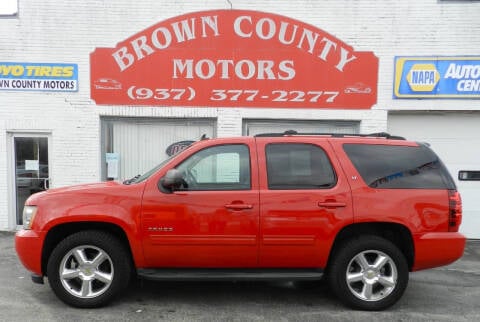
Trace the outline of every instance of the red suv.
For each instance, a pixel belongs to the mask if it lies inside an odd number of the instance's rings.
[[[366,310],[382,310],[394,304],[402,295],[408,283],[409,272],[449,264],[462,256],[466,238],[458,232],[461,221],[461,200],[454,183],[442,162],[428,146],[384,133],[369,135],[302,134],[289,131],[281,134],[266,134],[253,137],[224,138],[201,140],[142,175],[121,183],[108,182],[53,189],[32,195],[25,204],[22,230],[16,233],[16,249],[24,266],[33,273],[33,281],[42,283],[45,275],[57,296],[66,303],[78,307],[94,307],[105,305],[126,287],[132,275],[155,280],[245,280],[317,280],[325,276],[333,292],[348,306]]]

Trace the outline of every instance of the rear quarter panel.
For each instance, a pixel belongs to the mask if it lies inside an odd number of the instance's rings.
[[[350,141],[343,140],[343,141],[332,139],[331,141],[337,155],[342,161],[342,166],[345,172],[351,188],[354,207],[354,223],[375,222],[389,222],[402,224],[408,228],[412,234],[440,231],[448,231],[448,193],[446,189],[377,189],[371,188],[366,184],[342,147],[344,143],[366,143],[353,139]],[[419,146],[415,142],[405,141],[388,141],[384,139],[378,139],[372,138],[368,144],[412,146]]]
[[[446,265],[453,262],[462,256],[465,244],[465,238],[461,233],[448,231],[449,215],[449,198],[447,189],[376,189],[368,187],[343,149],[343,143],[361,143],[354,139],[350,142],[342,142],[333,139],[332,143],[339,158],[343,160],[342,164],[352,189],[354,223],[384,222],[402,224],[410,231],[413,243],[414,255],[413,271]],[[390,141],[372,139],[371,144],[385,144],[409,146],[419,146],[415,142],[403,141]]]

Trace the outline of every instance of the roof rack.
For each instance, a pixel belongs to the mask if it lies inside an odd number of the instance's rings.
[[[372,137],[389,139],[396,140],[405,140],[405,138],[400,136],[395,136],[385,132],[381,132],[368,134],[358,134],[336,133],[304,133],[298,132],[294,130],[288,130],[282,133],[263,133],[255,135],[255,137],[272,137],[295,136],[329,136],[337,138],[340,137]]]

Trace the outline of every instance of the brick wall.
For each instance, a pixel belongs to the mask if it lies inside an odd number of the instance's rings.
[[[480,110],[479,101],[428,100],[392,100],[393,60],[395,55],[478,55],[480,46],[480,2],[424,0],[387,1],[361,0],[354,1],[340,0],[323,1],[311,0],[290,1],[283,0],[231,1],[233,8],[263,11],[287,16],[310,24],[331,34],[360,51],[372,51],[380,58],[378,93],[378,103],[372,110],[362,111],[332,110],[302,110],[182,108],[156,108],[97,106],[90,100],[89,85],[89,54],[97,47],[110,47],[138,32],[165,19],[195,11],[231,8],[228,1],[167,1],[95,0],[73,1],[47,0],[43,1],[19,0],[19,15],[15,18],[0,18],[0,61],[23,62],[77,63],[79,67],[79,91],[75,93],[19,92],[0,91],[0,229],[14,228],[9,220],[9,178],[7,174],[9,133],[29,131],[51,134],[50,159],[52,183],[54,187],[100,180],[100,115],[182,118],[217,118],[217,136],[242,135],[242,119],[302,119],[361,120],[361,132],[385,131],[387,127],[387,113],[388,109],[437,110]]]

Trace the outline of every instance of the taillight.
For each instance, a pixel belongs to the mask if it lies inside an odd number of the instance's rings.
[[[462,221],[462,206],[461,197],[458,191],[454,190],[450,190],[448,191],[449,201],[449,223],[448,228],[450,232],[457,232]]]

